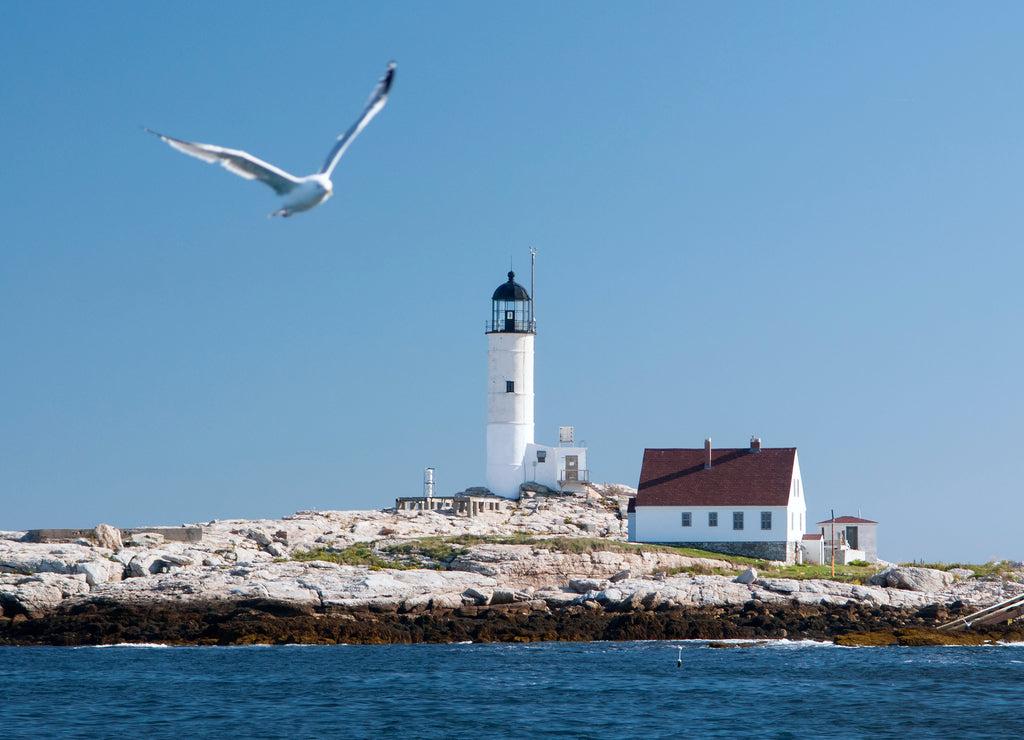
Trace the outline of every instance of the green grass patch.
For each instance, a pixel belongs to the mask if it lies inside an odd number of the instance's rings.
[[[466,552],[466,548],[440,537],[426,537],[406,541],[383,548],[384,552],[398,556],[415,557],[423,560],[434,561],[438,563],[448,563],[457,556]]]
[[[295,561],[324,561],[347,565],[363,565],[375,568],[406,569],[410,567],[409,565],[380,557],[374,550],[371,544],[364,543],[357,543],[343,549],[325,548],[318,548],[308,551],[298,551],[292,554]]]
[[[878,566],[861,561],[843,565],[836,565],[834,576],[831,565],[817,565],[807,564],[782,566],[778,565],[765,567],[764,575],[771,577],[789,578],[797,580],[829,580],[848,583],[866,584],[869,579],[882,569]]]

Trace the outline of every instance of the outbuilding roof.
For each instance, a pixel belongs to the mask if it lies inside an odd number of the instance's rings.
[[[832,519],[819,522],[816,524],[821,525],[834,523],[839,524],[878,524],[874,521],[851,516],[840,516],[832,520]]]
[[[796,448],[764,448],[759,450],[741,448],[711,450],[711,467],[705,468],[706,449],[645,449],[635,506],[784,506],[788,504],[796,460]]]

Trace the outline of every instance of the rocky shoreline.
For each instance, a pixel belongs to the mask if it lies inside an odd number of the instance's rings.
[[[804,604],[770,605],[754,600],[741,605],[722,607],[667,606],[649,611],[645,608],[572,606],[551,609],[537,602],[408,611],[365,607],[318,608],[281,601],[256,600],[134,604],[99,600],[66,604],[35,618],[12,619],[0,632],[0,644],[69,646],[135,643],[178,645],[315,644],[387,644],[567,641],[808,639],[854,645],[980,644],[984,642],[1024,642],[1024,630],[1006,627],[980,632],[937,633],[934,628],[946,611],[932,607],[918,610],[850,602],[842,607]]]
[[[280,520],[216,521],[201,525],[202,537],[173,540],[137,527],[123,541],[121,531],[103,526],[71,542],[29,542],[25,532],[0,533],[0,645],[75,645],[143,642],[182,645],[224,645],[265,643],[366,644],[565,640],[750,639],[848,640],[845,644],[923,644],[939,638],[925,633],[944,621],[1024,592],[1024,584],[1011,580],[975,578],[968,570],[957,575],[920,568],[892,568],[873,578],[874,585],[769,577],[751,572],[739,576],[710,574],[737,568],[728,561],[625,546],[619,486],[572,498],[535,491],[507,510],[470,518],[429,511],[303,512]],[[1024,636],[1007,627],[988,633],[957,633],[957,641],[1024,641]],[[371,565],[343,562],[354,551]]]

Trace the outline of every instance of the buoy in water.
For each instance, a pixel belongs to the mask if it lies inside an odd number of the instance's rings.
[[[677,668],[681,668],[682,664],[681,655],[681,649],[682,651],[681,645],[678,649],[679,651],[677,659]]]

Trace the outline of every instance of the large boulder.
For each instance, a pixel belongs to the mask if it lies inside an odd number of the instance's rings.
[[[167,553],[159,551],[148,551],[134,556],[129,562],[126,569],[126,574],[130,577],[146,577],[146,576],[169,572],[175,564],[167,559]]]
[[[83,574],[69,575],[53,573],[38,573],[28,576],[0,575],[0,609],[5,616],[24,614],[33,617],[40,615],[70,596],[88,593],[89,587]]]
[[[120,550],[123,546],[123,542],[120,531],[116,528],[107,524],[100,524],[94,529],[92,539],[97,546],[106,548],[115,551]]]
[[[913,591],[934,593],[943,591],[953,584],[954,576],[947,572],[921,567],[907,567],[893,566],[875,575],[869,580],[868,584]]]
[[[120,562],[103,559],[75,563],[74,573],[85,575],[86,581],[90,587],[109,582],[122,580],[124,567]]]
[[[753,568],[749,568],[742,574],[734,579],[734,582],[747,585],[752,584],[757,580],[758,576],[757,570]]]

